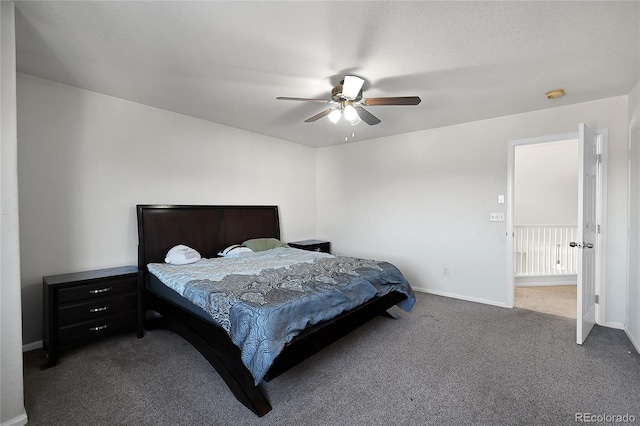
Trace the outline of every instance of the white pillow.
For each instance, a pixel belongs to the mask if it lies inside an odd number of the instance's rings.
[[[199,252],[187,246],[183,245],[176,245],[168,251],[165,260],[166,263],[176,265],[181,265],[194,263],[200,260],[201,256]]]
[[[254,251],[247,247],[243,246],[239,244],[235,244],[228,247],[224,250],[217,254],[220,256],[225,257],[238,257],[241,253],[246,252],[250,252]]]

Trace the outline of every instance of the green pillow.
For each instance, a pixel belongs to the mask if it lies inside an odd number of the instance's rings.
[[[255,239],[251,239],[243,242],[242,245],[247,247],[254,251],[254,252],[263,251],[279,247],[288,247],[288,245],[275,238],[259,238]]]

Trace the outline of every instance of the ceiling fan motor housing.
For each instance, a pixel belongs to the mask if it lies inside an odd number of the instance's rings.
[[[333,88],[331,92],[331,97],[333,101],[338,102],[342,102],[348,99],[343,95],[343,88],[344,80],[334,87]],[[361,90],[360,90],[357,96],[351,101],[356,102],[357,102],[361,100],[363,95]]]

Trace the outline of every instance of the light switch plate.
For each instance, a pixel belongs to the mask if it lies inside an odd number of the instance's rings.
[[[490,215],[490,221],[493,222],[504,222],[505,220],[504,213],[502,212],[491,212]]]
[[[498,204],[504,204],[505,202],[505,198],[503,194],[499,194],[501,195],[498,195]]]

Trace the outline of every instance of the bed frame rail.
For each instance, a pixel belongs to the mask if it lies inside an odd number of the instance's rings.
[[[334,318],[311,327],[307,329],[292,340],[275,360],[265,377],[267,381],[271,380],[326,347],[355,330],[377,316],[381,315],[393,318],[398,318],[393,314],[389,314],[387,310],[407,297],[399,292],[393,292],[384,296],[374,298],[355,308]]]

